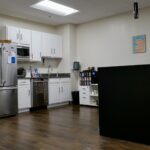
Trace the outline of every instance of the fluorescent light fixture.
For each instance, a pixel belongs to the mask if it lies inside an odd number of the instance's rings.
[[[33,8],[34,8],[44,11],[58,15],[65,16],[75,13],[79,12],[79,11],[70,7],[54,2],[50,0],[43,0],[39,2],[30,6]]]

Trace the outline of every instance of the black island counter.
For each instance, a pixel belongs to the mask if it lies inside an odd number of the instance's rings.
[[[136,65],[132,66],[124,66],[106,67],[102,67],[98,68],[99,96],[99,112],[100,120],[99,118],[100,131],[100,135],[115,138],[137,142],[146,144],[150,145],[150,65]]]

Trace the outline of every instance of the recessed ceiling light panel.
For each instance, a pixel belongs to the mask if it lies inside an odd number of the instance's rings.
[[[43,0],[39,2],[30,6],[33,8],[34,8],[44,11],[58,15],[65,16],[75,13],[79,12],[79,11],[73,8],[57,3],[50,0]]]

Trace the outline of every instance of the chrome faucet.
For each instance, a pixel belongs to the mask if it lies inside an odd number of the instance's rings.
[[[51,65],[49,63],[48,68],[48,78],[50,75],[50,71]]]

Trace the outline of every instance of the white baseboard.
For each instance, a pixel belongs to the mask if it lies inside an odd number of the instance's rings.
[[[19,109],[18,112],[19,113],[29,112],[31,110],[28,108],[22,108],[24,109]]]
[[[58,107],[62,106],[69,105],[69,101],[66,102],[53,104],[48,105],[47,109],[48,108]]]

